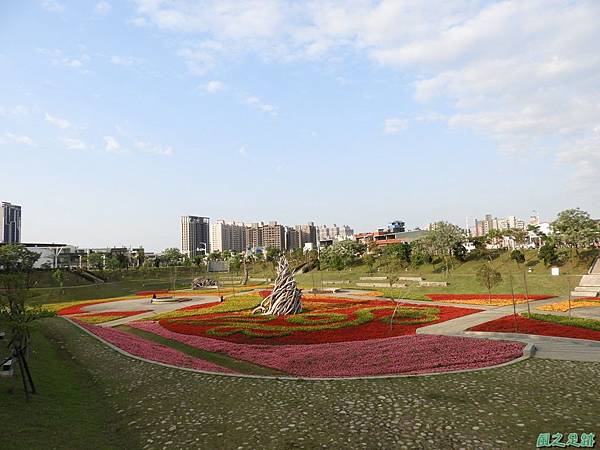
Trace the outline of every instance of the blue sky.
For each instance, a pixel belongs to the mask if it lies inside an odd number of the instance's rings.
[[[456,0],[443,2],[389,0],[294,2],[281,0],[197,1],[45,1],[2,2],[0,12],[0,200],[23,205],[23,240],[65,242],[86,246],[141,244],[153,250],[178,245],[178,216],[189,214],[244,221],[277,220],[284,223],[348,224],[360,231],[374,229],[398,217],[414,228],[442,218],[463,225],[466,217],[519,215],[526,218],[535,208],[548,220],[564,208],[579,206],[600,217],[600,57],[594,44],[600,41],[600,4],[592,1],[545,1],[501,2]]]

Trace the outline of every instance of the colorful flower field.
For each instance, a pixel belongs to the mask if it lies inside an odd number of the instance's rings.
[[[568,300],[563,301],[540,306],[535,309],[546,311],[561,312],[566,312],[570,309],[580,308],[595,307],[600,307],[600,298],[592,297],[587,297],[581,298],[574,299],[569,302]]]
[[[426,297],[434,301],[477,305],[502,306],[512,305],[513,299],[512,294],[492,294],[491,298],[486,294],[450,294],[440,293],[438,294],[426,294]],[[530,301],[547,299],[555,297],[552,295],[529,295],[528,298]],[[525,295],[519,294],[515,294],[514,298],[516,303],[523,303],[527,301]]]
[[[600,341],[600,330],[567,325],[524,317],[518,314],[516,322],[513,315],[509,315],[471,328],[467,331],[499,332],[510,333],[519,333],[546,336],[573,338],[595,340]]]
[[[64,316],[84,313],[83,308],[94,305],[99,304],[113,302],[139,299],[144,297],[134,295],[128,296],[102,299],[83,300],[50,304],[44,305],[43,308],[48,311],[56,312],[59,316]]]
[[[131,334],[112,328],[107,328],[89,324],[82,322],[78,322],[80,326],[119,348],[135,356],[141,357],[149,360],[181,367],[213,372],[228,373],[235,373],[229,369],[224,368],[213,363],[197,358],[192,357],[186,354],[163,345],[152,342]]]
[[[208,351],[223,353],[231,357],[278,370],[293,376],[308,377],[341,377],[431,373],[480,368],[503,363],[522,356],[524,347],[523,343],[458,337],[425,335],[413,335],[358,341],[305,345],[271,345],[241,344],[202,336],[181,334],[168,330],[156,322],[134,322],[130,326],[165,338]]]
[[[139,310],[137,311],[106,311],[102,312],[88,313],[72,315],[71,318],[76,319],[83,322],[93,324],[97,324],[109,322],[126,317],[130,317],[150,311],[148,310]]]
[[[152,318],[164,328],[175,333],[200,336],[240,343],[279,345],[288,344],[313,344],[367,340],[413,334],[418,327],[451,319],[478,312],[474,309],[440,306],[398,304],[388,300],[368,300],[306,295],[303,299],[303,310],[301,314],[286,316],[275,316],[253,315],[251,310],[260,303],[261,298],[254,296],[243,296],[229,299],[222,303],[215,303],[193,306]],[[262,292],[264,297],[269,292]]]

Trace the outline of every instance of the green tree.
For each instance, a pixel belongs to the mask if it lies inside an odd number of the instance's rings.
[[[552,222],[551,227],[561,243],[574,250],[578,256],[580,250],[589,247],[599,239],[600,235],[600,228],[597,222],[590,217],[589,213],[585,212],[578,208],[565,210],[559,213],[556,220]]]
[[[453,268],[453,251],[457,246],[462,244],[467,240],[464,231],[459,227],[444,221],[440,221],[433,224],[428,234],[419,240],[424,240],[425,244],[432,256],[436,256],[444,262],[445,269],[447,275]]]
[[[178,248],[168,248],[163,251],[162,259],[166,265],[171,267],[181,265],[183,262],[183,255]]]
[[[511,252],[510,257],[513,261],[514,261],[519,265],[525,262],[525,256],[523,252],[520,250],[516,249]]]
[[[275,247],[267,247],[266,250],[266,260],[270,262],[274,262],[278,260],[281,255],[281,250]]]
[[[30,331],[31,323],[43,314],[41,310],[29,307],[27,303],[31,295],[32,279],[31,274],[40,254],[30,251],[22,245],[8,245],[0,247],[0,321],[8,326],[10,335],[9,346],[12,358],[17,361],[27,398],[30,392],[35,394],[36,390],[27,360],[28,351],[30,346]]]
[[[485,263],[478,270],[476,274],[477,279],[481,284],[487,288],[489,301],[491,302],[491,290],[502,281],[502,277],[500,272],[495,269],[489,264]]]
[[[363,244],[353,240],[344,240],[342,241],[338,241],[325,249],[321,253],[321,261],[329,267],[337,270],[341,270],[357,263],[366,250],[366,246]]]
[[[106,258],[105,263],[106,269],[111,270],[117,270],[121,268],[121,263],[116,255],[112,255],[107,257]]]
[[[371,273],[374,271],[375,259],[373,255],[371,254],[365,254],[362,259],[362,262],[367,265],[369,273]]]
[[[64,272],[60,269],[58,268],[52,272],[52,276],[53,278],[61,289],[61,294],[64,294]]]
[[[559,261],[559,257],[557,249],[554,243],[548,242],[539,248],[538,252],[538,256],[544,263],[546,267],[553,265],[556,265]]]
[[[92,269],[101,270],[104,268],[104,258],[102,254],[98,253],[90,253],[87,258],[88,268]]]
[[[216,250],[217,251],[213,251],[208,255],[207,260],[210,261],[218,261],[223,259],[223,257],[220,251]]]
[[[200,267],[204,263],[205,255],[201,254],[194,255],[193,262],[196,267]]]

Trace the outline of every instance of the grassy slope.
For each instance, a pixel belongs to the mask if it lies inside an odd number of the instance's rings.
[[[62,344],[63,337],[55,335],[47,336],[41,331],[44,327],[37,324],[33,331],[33,352],[30,358],[31,368],[39,393],[31,397],[30,403],[26,403],[20,378],[0,378],[0,448],[6,449],[13,448],[41,449],[56,448],[89,448],[92,443],[94,448],[110,449],[133,448],[138,446],[132,439],[123,424],[119,423],[112,405],[108,401],[101,389],[92,379],[89,373],[73,360]]]

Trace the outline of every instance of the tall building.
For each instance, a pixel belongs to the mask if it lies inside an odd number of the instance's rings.
[[[335,223],[332,227],[324,226],[320,226],[318,230],[318,236],[320,241],[335,240],[343,240],[351,238],[354,234],[354,230],[349,227],[348,225],[338,226]]]
[[[483,220],[476,219],[473,231],[473,236],[485,236],[492,230],[499,230],[518,229],[525,230],[527,226],[526,222],[513,216],[509,216],[502,219],[495,218],[490,214],[486,214]]]
[[[312,244],[313,248],[316,248],[318,244],[318,231],[316,227],[313,222],[309,222],[308,224],[304,225],[300,225],[296,226],[299,236],[299,248],[305,248],[307,244]]]
[[[258,248],[263,247],[263,223],[258,223],[246,224],[245,235],[246,249],[254,249]]]
[[[13,205],[7,202],[2,202],[0,206],[0,243],[14,244],[21,242],[21,206]]]
[[[240,252],[246,250],[246,225],[234,222],[228,223],[223,220],[219,220],[211,224],[210,229],[210,247],[211,251],[218,251],[222,252],[226,251],[235,252]]]
[[[209,219],[208,217],[191,216],[181,216],[181,252],[191,258],[195,257],[199,253],[210,253],[210,242]]]
[[[262,241],[263,247],[267,248],[271,247],[276,248],[280,250],[286,250],[286,230],[284,226],[274,221],[262,226]]]

